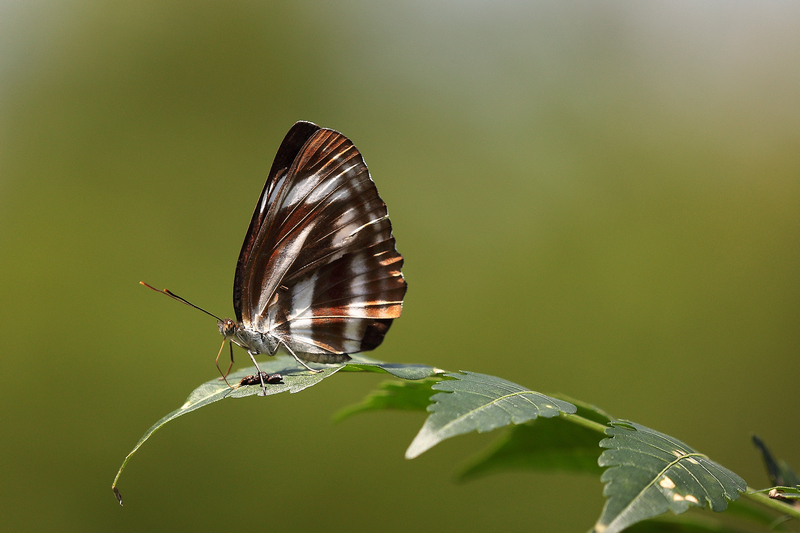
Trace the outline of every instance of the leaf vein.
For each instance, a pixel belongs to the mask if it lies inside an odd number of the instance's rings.
[[[529,395],[527,394],[542,396],[534,391],[526,390],[524,391],[518,391],[498,397],[492,400],[466,412],[458,417],[455,418],[440,428],[439,431],[444,431],[448,428],[466,419],[470,416],[480,411],[511,397],[516,396]],[[527,398],[524,399],[528,400],[536,409],[538,413],[541,411],[537,405]],[[501,405],[498,405],[501,409],[510,414],[508,410]],[[475,393],[478,395],[490,398],[490,396]]]

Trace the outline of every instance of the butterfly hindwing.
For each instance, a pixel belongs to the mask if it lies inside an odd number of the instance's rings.
[[[315,353],[352,353],[371,350],[380,344],[393,319],[399,316],[402,310],[402,300],[406,290],[406,284],[400,273],[402,258],[393,250],[385,250],[386,241],[359,252],[348,254],[306,276],[290,288],[291,303],[283,308],[274,319],[273,331],[288,342],[299,343],[294,346],[299,350]]]

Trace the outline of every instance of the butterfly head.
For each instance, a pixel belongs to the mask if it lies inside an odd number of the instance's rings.
[[[217,324],[220,332],[225,339],[228,339],[234,336],[239,328],[238,324],[231,319],[227,318],[223,320],[218,320]]]

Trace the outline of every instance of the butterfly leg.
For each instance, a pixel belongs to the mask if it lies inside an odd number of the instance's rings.
[[[230,361],[229,366],[225,374],[226,377],[229,374],[232,367],[234,363],[233,347],[233,343],[229,341]]]
[[[232,344],[231,347],[231,361],[227,371],[223,374],[219,366],[218,361],[221,354],[223,350],[226,341],[223,339],[223,343],[217,356],[215,360],[215,363],[221,375],[221,379],[223,379],[230,388],[233,388],[227,380],[226,378],[229,373],[231,368],[233,364],[233,357]]]
[[[262,371],[261,370],[255,358],[256,353],[248,349],[248,355],[249,355],[257,370],[257,374],[259,378],[261,385],[262,390],[257,394],[261,396],[266,396],[267,394],[266,386],[264,378],[265,375],[268,376],[268,381],[270,375]]]
[[[308,370],[313,373],[319,373],[323,371],[323,370],[314,369],[309,366],[296,355],[287,344],[281,341],[280,343],[284,346],[289,353],[293,356],[296,361]]]

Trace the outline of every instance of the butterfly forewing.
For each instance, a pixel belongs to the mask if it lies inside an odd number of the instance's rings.
[[[255,274],[252,269],[248,270],[252,265],[251,260],[255,259],[253,249],[256,244],[261,228],[267,228],[272,225],[266,220],[270,200],[274,200],[274,195],[279,186],[285,179],[288,170],[309,138],[320,129],[318,125],[308,122],[300,121],[293,125],[281,144],[277,153],[253,215],[241,249],[236,269],[234,283],[234,308],[237,320],[240,324],[243,320],[242,309],[252,309],[251,294],[256,287],[252,280]]]
[[[400,315],[406,284],[401,272],[402,258],[396,249],[388,214],[359,152],[349,139],[337,132],[303,122],[295,125],[284,139],[258,203],[239,258],[234,289],[234,304],[237,315],[243,326],[273,335],[306,360],[326,362],[346,360],[347,356],[334,355],[370,350],[380,344],[393,319]]]

